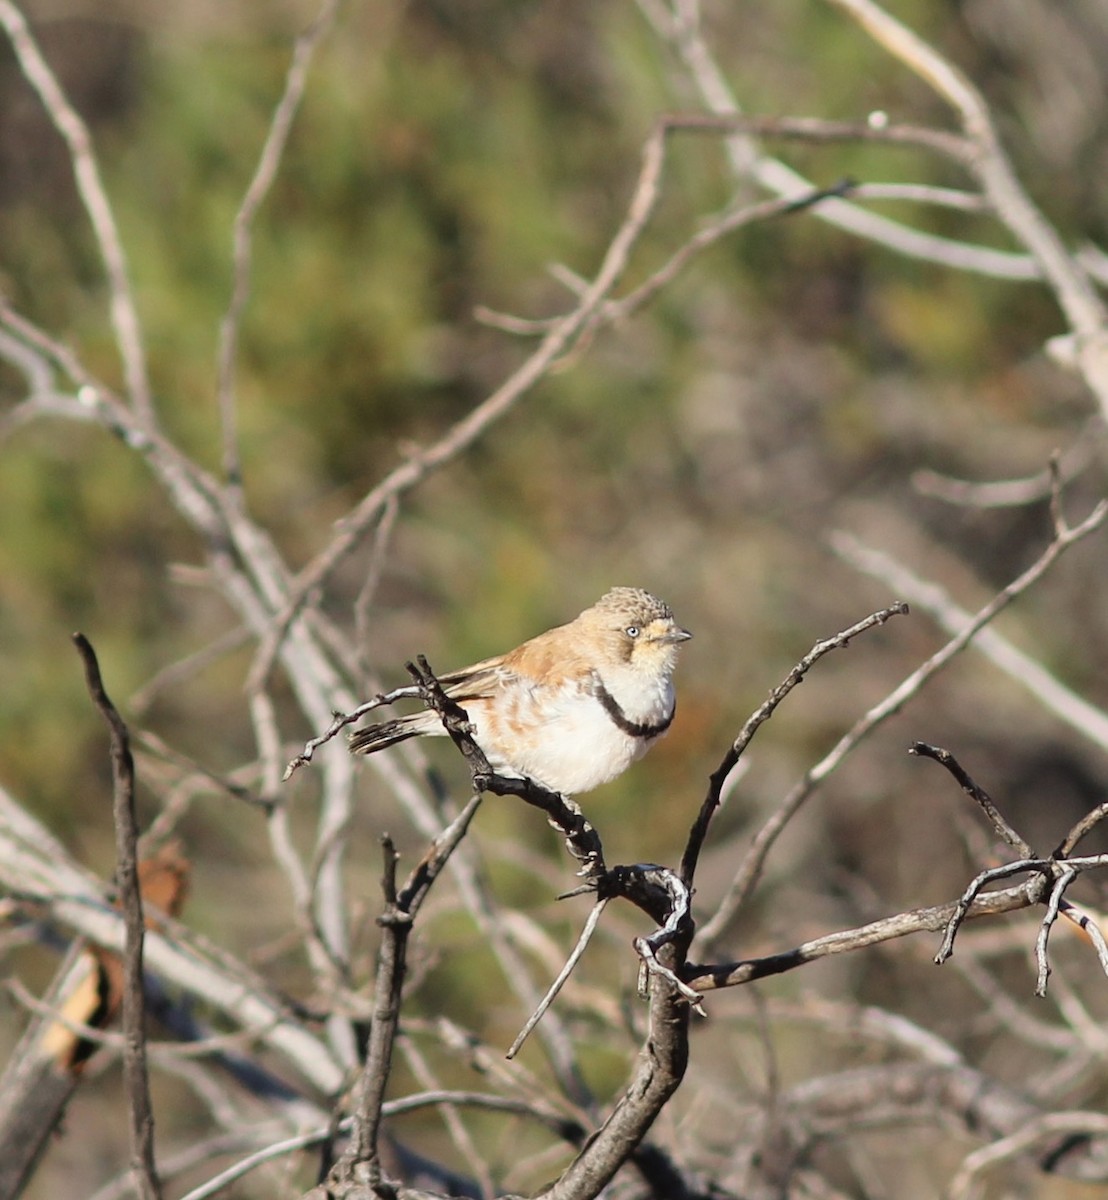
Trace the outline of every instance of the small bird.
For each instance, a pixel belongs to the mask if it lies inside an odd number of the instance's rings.
[[[464,708],[474,728],[474,737],[497,773],[529,779],[565,796],[586,792],[617,777],[670,728],[676,706],[672,680],[678,646],[693,635],[677,624],[668,605],[643,589],[616,586],[572,621],[538,635],[509,652],[439,677],[444,691]],[[445,734],[439,715],[427,710],[359,729],[348,738],[352,754],[369,754],[415,736]]]

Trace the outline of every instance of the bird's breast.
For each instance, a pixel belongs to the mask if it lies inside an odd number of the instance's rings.
[[[615,698],[621,707],[628,705],[627,720],[617,723],[593,690],[568,680],[556,686],[541,686],[521,680],[500,689],[499,694],[467,709],[476,727],[476,738],[497,771],[529,777],[556,791],[569,795],[585,792],[617,777],[648,748],[654,738],[628,732],[629,725],[662,726],[674,711],[672,691],[651,696],[623,694]]]

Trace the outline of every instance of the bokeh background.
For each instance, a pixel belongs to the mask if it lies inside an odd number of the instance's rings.
[[[612,861],[676,861],[711,771],[747,715],[810,645],[896,597],[837,558],[827,539],[839,528],[890,552],[974,610],[1036,558],[1050,536],[1046,502],[995,509],[951,505],[917,486],[920,470],[981,482],[1035,475],[1055,450],[1087,449],[1087,467],[1066,491],[1067,508],[1082,516],[1104,491],[1103,438],[1088,391],[1043,351],[1064,325],[1046,289],[911,261],[800,215],[748,227],[702,256],[651,304],[546,380],[470,451],[404,499],[373,615],[367,654],[385,683],[403,683],[403,659],[422,651],[442,670],[500,650],[577,612],[615,582],[650,587],[696,632],[680,664],[678,717],[668,738],[642,764],[586,801]],[[682,66],[634,3],[411,2],[346,5],[318,56],[281,173],[256,225],[253,292],[243,325],[238,380],[247,502],[295,568],[325,544],[333,525],[391,466],[472,408],[519,362],[529,343],[477,320],[477,305],[533,318],[565,310],[571,299],[550,264],[588,276],[622,218],[646,136],[659,113],[698,108]],[[109,688],[129,719],[216,772],[232,772],[256,753],[242,690],[248,646],[142,704],[129,701],[155,673],[232,629],[234,619],[194,569],[201,551],[136,457],[95,428],[45,421],[4,430],[0,467],[0,780],[97,872],[113,869],[109,760],[68,634],[81,628],[97,646]],[[214,388],[217,325],[229,302],[231,229],[310,4],[43,3],[25,6],[50,61],[92,130],[133,272],[160,413],[181,446],[215,470],[220,452]],[[1106,756],[970,650],[849,759],[790,828],[727,942],[734,957],[763,953],[906,907],[952,899],[977,868],[963,835],[964,801],[938,768],[905,755],[917,737],[952,748],[1030,841],[1045,851],[1105,792]],[[902,1],[888,7],[952,57],[985,92],[1025,187],[1071,246],[1108,241],[1108,12],[1102,4],[1020,0]],[[64,150],[4,45],[0,49],[0,287],[13,305],[75,348],[94,373],[119,380],[103,281]],[[944,107],[841,16],[816,0],[705,5],[705,35],[746,111],[859,120],[878,109],[898,120],[952,127]],[[900,618],[825,661],[760,734],[709,845],[699,900],[709,912],[754,831],[803,772],[863,713],[946,640],[924,613]],[[1015,1084],[1043,1069],[1042,1054],[997,1029],[988,1004],[921,939],[820,965],[761,987],[762,1000],[795,1004],[810,993],[891,1007],[951,1038],[976,1063]],[[215,792],[195,798],[178,827],[195,869],[188,921],[297,991],[303,967],[283,943],[288,904],[257,814]],[[1093,704],[1108,704],[1104,535],[1076,547],[999,627]],[[584,912],[551,899],[573,882],[560,846],[535,813],[490,800],[474,828],[499,896],[568,947]],[[478,937],[444,900],[426,924],[416,1012],[445,1013],[504,1043],[525,1017],[496,991]],[[701,1108],[718,1092],[754,1105],[770,1079],[754,1002],[745,993],[719,998],[667,1136],[725,1138]],[[662,203],[628,279],[640,280],[709,216],[758,192],[733,180],[719,138],[675,140]],[[102,1178],[125,1163],[114,1066],[84,1088],[31,1196]],[[951,165],[915,149],[790,145],[773,148],[812,179],[966,184]],[[420,844],[368,776],[353,845],[353,905],[372,915],[377,833],[387,825],[409,852]],[[902,1173],[899,1196],[928,1195],[968,1147],[923,1134],[911,1147],[874,1142],[873,1161]],[[802,1024],[775,1040],[782,1087],[861,1053]],[[581,984],[613,1005],[633,990],[635,963],[620,925],[582,967]],[[951,237],[1012,248],[988,217],[901,204],[880,210]],[[609,1051],[596,1012],[581,1004],[591,1079],[603,1094],[622,1079],[625,1048]],[[1087,950],[1060,945],[1060,966],[1098,1020],[1108,1014]],[[1023,1004],[1032,990],[1027,923],[995,966]],[[328,612],[346,623],[367,564],[353,559],[327,597]],[[168,1137],[188,1129],[190,1100],[164,1082]],[[520,1145],[488,1123],[489,1158],[507,1171]],[[26,949],[12,962],[34,984],[49,977],[50,956]],[[145,762],[144,820],[160,809],[159,765]],[[430,755],[460,795],[466,774],[446,746]],[[314,785],[303,775],[289,786],[309,828]],[[1067,1185],[1029,1175],[1023,1195],[1068,1196]],[[423,1150],[452,1157],[441,1131],[416,1128]],[[0,1046],[22,1027],[21,1009],[4,1004]],[[14,406],[22,381],[0,366],[0,399]],[[309,734],[289,706],[282,731],[292,742]],[[1089,1079],[1078,1101],[1103,1101],[1103,1080]]]

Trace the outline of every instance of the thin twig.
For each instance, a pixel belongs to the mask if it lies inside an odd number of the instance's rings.
[[[1052,859],[1028,858],[983,870],[972,880],[955,906],[947,923],[942,943],[934,958],[935,963],[940,965],[947,961],[953,953],[956,936],[982,889],[990,883],[1024,873],[1038,874],[1041,878],[1037,889],[1040,895],[1046,890],[1046,884],[1054,865]]]
[[[282,778],[285,782],[301,767],[311,762],[317,749],[331,740],[345,727],[355,722],[368,713],[381,706],[394,703],[398,700],[415,698],[421,695],[419,686],[406,686],[378,695],[358,706],[348,713],[334,712],[331,724],[320,734],[309,739],[301,752],[294,757],[287,765]]]
[[[88,127],[70,103],[30,30],[23,15],[11,0],[0,0],[0,23],[5,29],[25,77],[37,93],[47,114],[67,146],[79,194],[92,228],[108,281],[111,317],[123,365],[128,395],[135,412],[150,427],[155,423],[139,318],[131,286],[125,253],[109,200],[101,178]]]
[[[372,1182],[380,1181],[379,1138],[384,1095],[390,1071],[399,1021],[401,996],[405,976],[408,939],[418,911],[445,864],[461,842],[482,800],[479,794],[473,797],[458,816],[437,838],[399,891],[396,885],[397,853],[389,837],[382,838],[384,865],[382,884],[386,907],[377,921],[382,928],[374,995],[374,1008],[364,1065],[356,1090],[353,1132],[349,1146],[330,1173],[334,1181],[350,1180],[356,1168],[364,1164]]]
[[[699,992],[744,985],[759,979],[787,972],[827,957],[854,952],[869,946],[923,932],[937,932],[946,929],[959,906],[955,903],[911,910],[878,920],[856,928],[840,931],[817,938],[791,949],[755,959],[714,964],[689,964],[683,975],[684,981]],[[976,895],[969,904],[965,919],[993,916],[1028,908],[1041,900],[1044,888],[1040,875],[1017,886]]]
[[[143,1200],[160,1200],[161,1190],[154,1159],[154,1120],[151,1105],[146,1057],[145,1000],[143,981],[143,945],[145,929],[136,855],[138,832],[134,801],[134,767],[127,728],[104,689],[95,650],[84,635],[76,632],[72,639],[83,661],[89,693],[109,728],[113,782],[113,815],[116,833],[117,877],[126,930],[122,1016],[124,1038],[124,1070],[130,1118],[131,1166],[136,1189]]]
[[[220,324],[217,364],[217,395],[222,427],[224,471],[230,487],[236,491],[241,488],[241,461],[238,443],[235,389],[235,370],[241,318],[250,294],[253,223],[277,175],[294,118],[301,102],[312,58],[320,42],[333,25],[339,0],[323,0],[317,15],[296,41],[281,97],[274,111],[257,166],[234,220],[233,235],[233,280],[230,304]]]
[[[600,899],[594,904],[573,950],[537,1008],[525,1024],[504,1056],[509,1060],[514,1059],[532,1031],[541,1019],[555,999],[579,961],[592,938],[608,899]]]
[[[1055,479],[1054,472],[1048,467],[1028,477],[979,482],[953,478],[928,469],[913,472],[911,479],[912,487],[921,494],[939,499],[952,505],[976,508],[999,508],[1023,506],[1041,501],[1051,495]],[[1062,452],[1058,460],[1060,481],[1067,484],[1087,469],[1094,459],[1104,435],[1104,419],[1097,413],[1087,421],[1068,449]]]
[[[1032,858],[1031,847],[1007,822],[987,793],[973,780],[956,759],[948,750],[921,742],[915,742],[909,749],[910,754],[931,759],[943,766],[957,781],[965,793],[977,802],[999,836],[1023,858]]]
[[[1058,917],[1065,891],[1077,876],[1077,870],[1071,866],[1066,866],[1060,869],[1049,894],[1046,913],[1041,921],[1039,933],[1036,940],[1035,952],[1037,967],[1036,995],[1043,998],[1046,994],[1049,976],[1051,972],[1048,955],[1048,943],[1050,932]]]
[[[1108,941],[1097,923],[1092,917],[1070,901],[1064,899],[1061,904],[1061,913],[1084,932],[1092,944],[1104,973],[1108,976]]]
[[[908,605],[899,602],[889,607],[875,612],[849,628],[818,642],[791,670],[782,682],[773,689],[765,701],[748,719],[720,764],[710,778],[709,789],[696,820],[691,828],[682,860],[680,874],[685,886],[692,886],[699,857],[710,822],[720,803],[720,798],[728,777],[739,761],[756,732],[773,714],[788,694],[798,686],[818,660],[831,651],[847,646],[853,638],[873,627],[884,624],[894,616],[908,614]]]
[[[1071,829],[1061,843],[1056,853],[1056,857],[1063,858],[1068,858],[1079,843],[1099,824],[1108,816],[1108,802],[1103,802],[1080,819]]]
[[[866,545],[852,535],[837,531],[830,540],[836,553],[856,569],[907,596],[914,609],[926,611],[945,632],[972,645],[1051,712],[1102,749],[1108,749],[1108,715],[1065,686],[1040,663],[995,630],[982,627],[996,614],[990,614],[984,622],[956,603],[941,586],[923,578],[884,552]],[[1108,505],[1100,503],[1087,519],[1053,542],[1043,556],[981,612],[987,612],[999,599],[1002,608],[1014,598],[1009,589],[1024,590],[1051,566],[1055,558],[1071,544],[1100,528],[1108,514]]]
[[[250,641],[251,633],[246,626],[240,624],[187,656],[162,668],[128,698],[127,708],[141,717],[161,693],[182,683],[221,659],[239,649]]]

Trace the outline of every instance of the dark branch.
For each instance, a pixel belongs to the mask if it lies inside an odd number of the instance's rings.
[[[910,754],[931,759],[939,763],[954,777],[965,793],[977,802],[999,836],[1023,858],[1028,859],[1033,857],[1031,847],[1007,822],[989,796],[969,775],[950,752],[942,748],[917,741],[909,749]]]
[[[137,1192],[143,1200],[161,1200],[161,1190],[154,1159],[154,1120],[151,1105],[146,1057],[145,1002],[143,983],[143,945],[145,929],[137,863],[138,831],[134,799],[134,766],[127,727],[105,691],[94,649],[86,637],[78,631],[72,638],[83,662],[89,694],[108,726],[113,777],[113,812],[117,852],[117,877],[125,925],[124,980],[122,1015],[124,1038],[124,1071],[130,1119],[131,1166]]]
[[[847,646],[854,637],[875,626],[883,624],[894,616],[908,614],[908,604],[899,602],[889,607],[878,611],[851,627],[827,639],[817,642],[808,653],[771,692],[765,701],[748,719],[717,769],[710,777],[708,792],[690,832],[680,869],[681,880],[688,888],[692,886],[700,853],[711,821],[720,804],[724,785],[760,726],[766,722],[791,691],[800,684],[814,664],[828,652]]]

